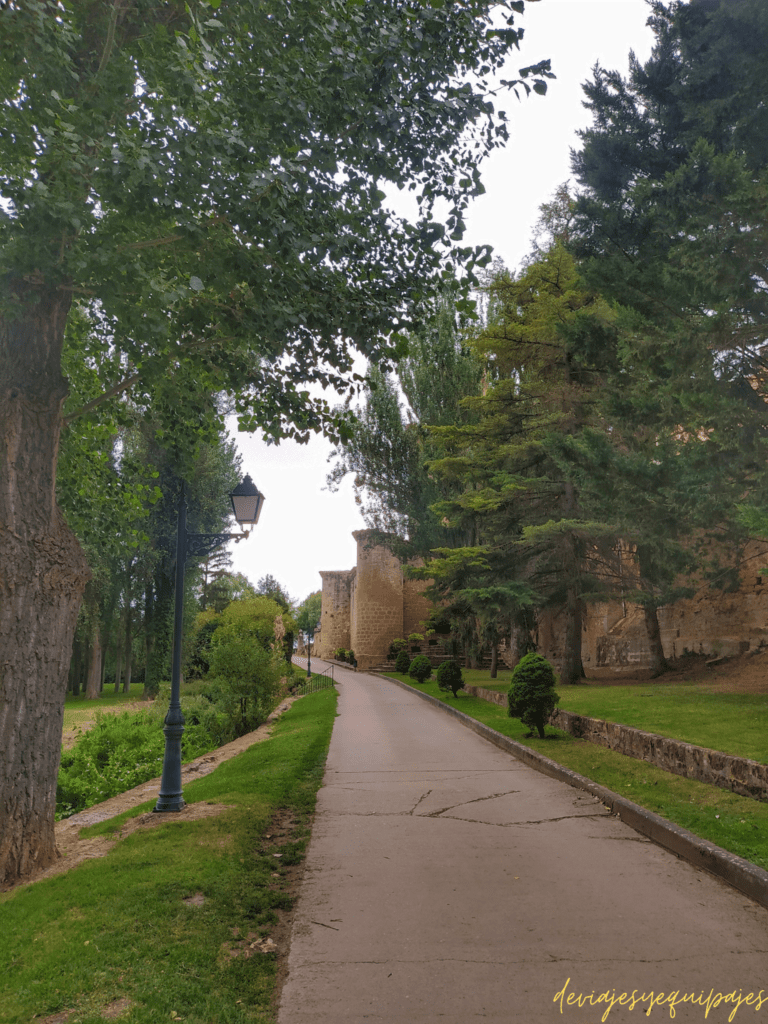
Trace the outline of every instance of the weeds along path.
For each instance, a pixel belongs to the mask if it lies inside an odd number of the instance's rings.
[[[160,788],[160,776],[60,821],[56,825],[56,843],[61,856],[57,863],[30,879],[25,884],[66,872],[85,860],[106,855],[118,840],[101,837],[79,838],[81,828],[108,820],[156,798]],[[182,781],[184,785],[210,773],[219,765],[269,737],[277,720],[299,697],[287,697],[258,729],[212,751],[182,767]],[[200,802],[186,805],[180,812],[174,814],[174,821],[190,821],[217,815],[225,809],[225,805]],[[118,834],[120,839],[138,829],[150,828],[167,821],[167,816],[150,811],[126,822]],[[117,711],[127,710],[123,704]]]

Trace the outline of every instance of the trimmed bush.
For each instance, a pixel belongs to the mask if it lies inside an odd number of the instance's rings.
[[[459,689],[464,689],[464,683],[462,671],[460,665],[455,661],[451,660],[442,663],[438,668],[436,675],[438,686],[441,690],[451,691],[455,698]]]
[[[388,650],[388,659],[393,660],[397,658],[398,654],[402,651],[407,651],[408,641],[402,638],[395,638],[390,644]]]
[[[421,684],[432,675],[432,667],[429,658],[425,655],[417,655],[411,662],[408,671],[409,676]]]
[[[510,717],[519,718],[530,730],[537,729],[540,737],[545,738],[544,725],[559,702],[559,695],[555,692],[556,676],[552,665],[541,654],[529,653],[520,660],[512,673],[511,686],[508,692],[508,713]]]
[[[396,672],[405,674],[409,672],[411,660],[407,650],[401,649],[396,656],[395,667]]]

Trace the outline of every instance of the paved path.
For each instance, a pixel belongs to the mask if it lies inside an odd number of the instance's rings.
[[[671,1020],[669,1004],[655,1005],[647,1018],[642,994],[680,991],[674,1022],[727,1022],[736,1004],[714,1005],[717,993],[762,992],[767,1002],[755,1013],[755,1003],[741,1005],[732,1020],[768,1024],[768,912],[718,880],[673,857],[614,818],[594,798],[536,772],[408,692],[375,676],[335,669],[341,695],[301,889],[278,1024],[469,1024],[473,1022],[597,1024],[608,1008],[611,1024]],[[637,1004],[568,1004],[568,995],[613,993],[637,991]],[[679,1002],[689,992],[703,1003],[714,989],[710,1006]],[[568,982],[564,998],[553,1001]]]

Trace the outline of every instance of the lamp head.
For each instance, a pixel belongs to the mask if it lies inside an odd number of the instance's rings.
[[[242,526],[253,526],[257,524],[263,506],[264,496],[258,489],[248,474],[244,479],[230,494],[235,519]]]

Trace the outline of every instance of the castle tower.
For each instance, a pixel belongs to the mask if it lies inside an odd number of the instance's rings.
[[[320,645],[317,653],[318,657],[325,659],[332,657],[334,650],[340,647],[347,649],[351,647],[350,624],[350,609],[352,584],[356,573],[355,569],[340,571],[321,571],[322,591]]]
[[[357,546],[357,566],[350,597],[350,624],[351,646],[355,653],[359,668],[364,670],[382,664],[391,640],[403,635],[403,576],[400,562],[385,546],[370,544],[375,531],[360,530],[353,533]]]

